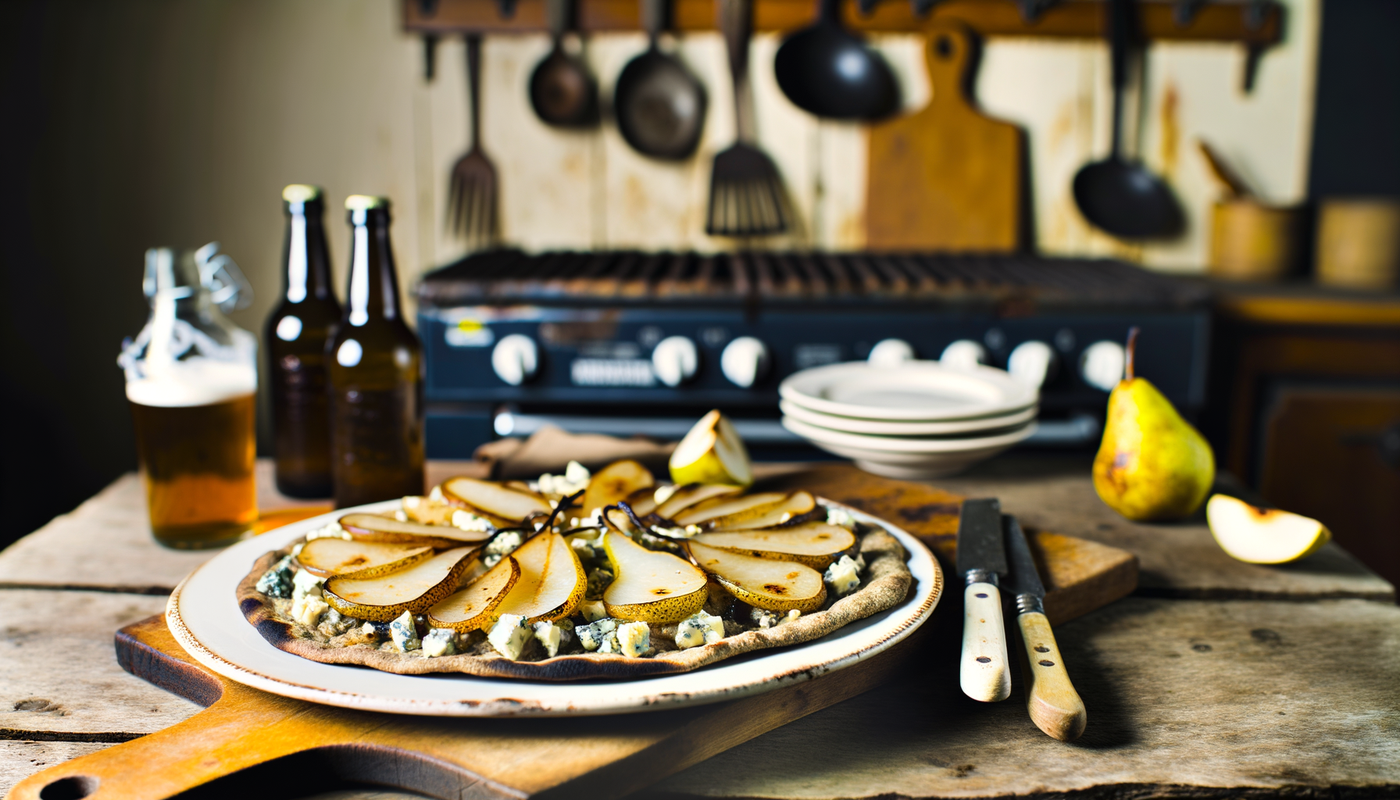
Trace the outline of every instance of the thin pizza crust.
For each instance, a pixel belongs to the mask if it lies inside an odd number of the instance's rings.
[[[368,642],[356,642],[354,631],[332,637],[297,624],[255,587],[258,579],[292,548],[264,555],[236,589],[241,611],[263,638],[279,649],[320,663],[357,665],[399,674],[457,673],[483,677],[528,679],[558,682],[593,679],[626,679],[686,672],[747,653],[808,642],[822,637],[846,625],[894,607],[905,599],[913,583],[904,550],[894,536],[874,527],[861,535],[858,546],[868,568],[859,588],[823,609],[771,628],[746,630],[713,643],[682,650],[667,650],[645,659],[593,652],[567,654],[537,661],[513,661],[479,646],[474,653],[427,658],[421,651],[399,652]]]

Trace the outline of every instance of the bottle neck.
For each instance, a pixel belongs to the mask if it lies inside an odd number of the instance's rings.
[[[354,213],[352,220],[352,238],[351,259],[345,319],[351,326],[359,327],[378,319],[394,320],[400,317],[397,277],[389,237],[387,213],[369,211]]]
[[[323,207],[317,204],[288,203],[288,224],[284,257],[285,288],[284,296],[290,303],[299,303],[309,298],[325,299],[331,296],[331,282],[328,252],[323,224]]]

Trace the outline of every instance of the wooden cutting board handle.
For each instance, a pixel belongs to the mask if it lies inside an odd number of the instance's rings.
[[[932,92],[930,103],[918,112],[873,126],[869,135],[866,224],[868,248],[879,250],[922,250],[1012,252],[1024,246],[1024,136],[1017,126],[982,115],[970,97],[977,41],[968,26],[953,20],[937,20],[930,25],[925,55]]]

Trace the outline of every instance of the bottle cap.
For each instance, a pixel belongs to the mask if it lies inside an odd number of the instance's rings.
[[[379,209],[388,210],[390,202],[387,197],[363,195],[352,195],[346,198],[345,206],[348,211],[366,211],[374,209]]]
[[[322,200],[323,191],[319,186],[300,184],[289,184],[282,190],[282,199],[286,202],[292,204],[304,203]]]

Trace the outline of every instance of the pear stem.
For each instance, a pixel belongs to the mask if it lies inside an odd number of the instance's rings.
[[[1135,347],[1137,338],[1140,331],[1140,327],[1134,326],[1129,330],[1125,353],[1125,379],[1129,381],[1134,380],[1134,369]]]

